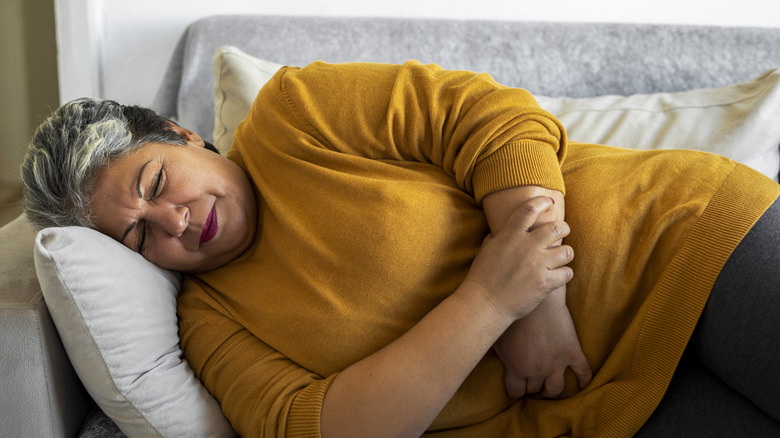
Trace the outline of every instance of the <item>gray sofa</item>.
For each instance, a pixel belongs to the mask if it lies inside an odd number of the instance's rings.
[[[218,46],[233,45],[251,55],[289,65],[304,65],[314,60],[402,62],[411,59],[440,64],[446,68],[488,72],[504,84],[522,87],[541,95],[581,97],[615,94],[670,92],[705,87],[717,87],[750,79],[768,69],[780,66],[780,29],[734,28],[620,24],[578,24],[396,19],[246,16],[225,16],[206,18],[190,26],[177,47],[153,107],[210,140],[214,124],[212,56]],[[23,215],[0,230],[0,394],[0,421],[3,436],[26,437],[120,436],[83,389],[67,357],[49,314],[36,278],[33,257],[34,232]]]

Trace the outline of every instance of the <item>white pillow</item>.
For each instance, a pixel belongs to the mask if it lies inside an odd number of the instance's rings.
[[[536,96],[541,106],[558,117],[565,126],[570,140],[636,149],[695,149],[721,154],[751,167],[777,181],[780,165],[780,70],[771,70],[748,82],[716,88],[693,90],[675,93],[663,93],[627,96],[604,96],[592,98],[558,98]],[[214,59],[215,87],[215,126],[214,137],[221,151],[229,149],[236,127],[246,116],[259,90],[282,65],[250,56],[233,47],[223,47],[217,50]]]
[[[111,238],[96,231],[81,227],[47,228],[37,234],[34,260],[37,274],[47,306],[74,368],[91,396],[123,433],[129,436],[161,436],[212,437],[235,436],[222,412],[219,403],[205,390],[183,358],[179,344],[176,302],[181,280],[175,274],[157,267]]]
[[[717,88],[698,89],[674,93],[641,94],[629,96],[603,96],[592,98],[555,98],[536,96],[540,105],[558,117],[565,127],[571,140],[637,149],[671,149],[676,148],[702,150],[722,155],[751,167],[777,181],[780,167],[780,71],[775,68],[750,81]]]
[[[250,110],[253,101],[262,86],[280,69],[282,65],[252,57],[233,46],[219,47],[215,52],[213,62],[213,67],[215,78],[215,122],[213,134],[214,144],[221,154],[225,155],[232,144],[234,131]]]

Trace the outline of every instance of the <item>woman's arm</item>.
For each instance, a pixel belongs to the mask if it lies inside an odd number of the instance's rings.
[[[376,162],[420,162],[428,172],[435,166],[478,202],[487,194],[510,187],[536,185],[563,191],[560,165],[565,154],[565,133],[557,120],[539,107],[529,92],[499,85],[488,76],[465,72],[453,72],[412,62],[401,66],[379,65],[331,65],[316,63],[303,69],[285,68],[261,90],[246,121],[237,130],[231,156],[248,168],[278,156],[299,166],[322,166],[323,160],[330,163],[329,171],[361,172],[356,160],[340,160],[346,154],[368,159],[362,164],[369,167]],[[482,289],[465,284],[417,325],[390,345],[340,373],[327,393],[320,419],[326,432],[360,426],[393,432],[382,421],[398,422],[398,418],[410,418],[400,423],[415,435],[421,433],[451,396],[474,365],[510,323],[499,329],[491,325],[487,336],[469,329],[503,319],[487,313],[463,312],[463,295],[470,296]],[[490,279],[513,279],[510,301],[523,299],[522,289],[540,287],[528,278],[517,278],[529,269],[544,273],[559,272],[537,265],[546,259],[528,259],[514,265],[507,276],[491,275]],[[514,239],[491,238],[479,256],[485,259],[488,247],[511,245]],[[547,247],[562,237],[566,226],[559,223],[561,235],[547,243]],[[567,254],[565,246],[552,249],[543,250]],[[556,228],[544,226],[538,229],[554,234]]]
[[[573,371],[579,382],[580,388],[586,386],[592,378],[592,372],[582,349],[566,304],[566,285],[552,291],[543,303],[527,316],[513,324],[494,346],[506,368],[505,383],[509,397],[519,398],[526,394],[540,393],[545,397],[556,397],[562,394],[564,389],[564,372],[568,368]],[[483,204],[490,228],[494,232],[501,230],[509,216],[526,201],[536,196],[548,196],[554,200],[554,207],[539,217],[535,226],[565,219],[565,206],[563,193],[536,186],[523,186],[492,193],[484,199]]]
[[[348,64],[334,65],[315,63],[303,69],[284,68],[261,90],[247,119],[236,131],[236,142],[241,148],[230,153],[237,155],[247,145],[252,147],[245,159],[251,162],[255,145],[317,166],[330,151],[376,160],[424,163],[439,167],[464,191],[472,195],[479,203],[488,193],[516,186],[535,185],[563,191],[563,181],[560,168],[566,153],[565,132],[557,119],[541,108],[529,92],[496,83],[489,75],[462,71],[447,71],[435,66],[409,62],[401,66],[381,64]]]
[[[549,197],[537,197],[525,203],[507,219],[506,225],[494,236],[488,237],[462,285],[404,335],[384,348],[349,367],[337,376],[326,393],[321,414],[322,437],[417,436],[422,434],[482,357],[503,332],[516,320],[528,314],[552,291],[567,283],[573,273],[565,265],[572,259],[571,247],[552,245],[568,234],[568,226],[563,222],[553,222],[531,230],[539,217],[553,206]]]
[[[420,436],[429,425],[487,351],[512,322],[532,311],[553,290],[570,280],[572,273],[566,265],[572,258],[571,247],[550,245],[569,234],[565,222],[555,222],[530,230],[540,217],[552,207],[549,197],[537,197],[526,203],[512,215],[500,233],[488,236],[461,286],[403,335],[383,348],[332,376],[320,376],[302,367],[263,342],[234,320],[209,294],[197,293],[196,287],[209,288],[207,284],[191,278],[188,290],[179,297],[180,334],[183,350],[196,375],[220,402],[224,413],[240,436],[297,436],[296,431],[310,431],[319,426],[324,437],[372,436]],[[297,411],[296,421],[291,421],[291,411]],[[312,401],[324,398],[322,406]]]

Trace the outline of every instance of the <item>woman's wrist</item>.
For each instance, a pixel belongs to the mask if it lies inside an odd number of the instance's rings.
[[[350,366],[336,377],[325,396],[321,417],[322,436],[348,437],[353,436],[418,436],[422,434],[496,340],[512,322],[478,290],[478,286],[467,284],[462,286],[438,305],[404,335],[373,354]]]
[[[508,311],[508,307],[497,299],[485,286],[478,283],[467,278],[455,292],[451,296],[453,299],[463,303],[475,312],[475,317],[481,320],[491,321],[495,324],[496,338],[518,318]]]
[[[491,232],[495,234],[500,230],[514,211],[530,199],[540,196],[546,196],[551,198],[555,203],[554,208],[539,217],[538,222],[533,226],[538,226],[545,223],[565,219],[565,203],[563,193],[559,191],[537,186],[519,186],[492,193],[484,198],[483,203],[483,207]]]

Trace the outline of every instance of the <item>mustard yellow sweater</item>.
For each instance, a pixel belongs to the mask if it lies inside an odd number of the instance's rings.
[[[319,436],[319,414],[324,394],[339,371],[396,339],[459,285],[488,230],[480,202],[487,193],[518,185],[538,185],[563,191],[565,180],[567,220],[573,230],[566,242],[575,248],[574,279],[568,286],[567,300],[588,360],[596,373],[591,385],[577,392],[575,379],[567,379],[566,399],[553,401],[528,398],[516,402],[505,397],[502,363],[489,351],[429,429],[433,435],[447,437],[524,436],[631,436],[647,419],[661,398],[722,265],[743,236],[780,192],[779,186],[756,172],[723,158],[697,152],[637,152],[594,145],[568,143],[558,120],[539,108],[530,93],[496,84],[488,75],[446,71],[412,62],[404,65],[315,63],[303,69],[284,68],[261,90],[246,121],[238,129],[229,156],[249,174],[257,190],[259,224],[256,238],[245,254],[223,268],[185,280],[179,302],[180,332],[186,358],[206,387],[220,400],[225,414],[241,436]]]

